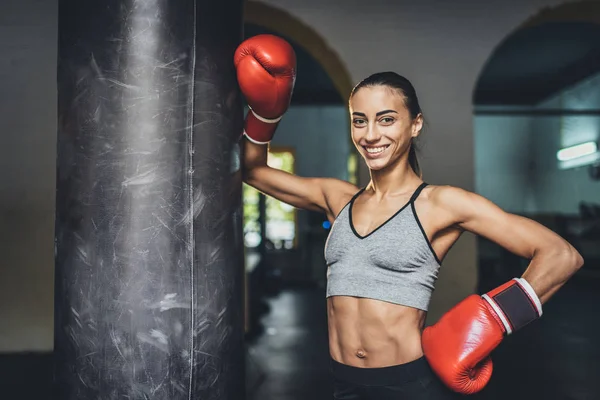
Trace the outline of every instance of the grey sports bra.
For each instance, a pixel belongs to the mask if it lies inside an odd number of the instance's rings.
[[[325,245],[325,256],[327,267],[327,285],[326,296],[350,296],[374,299],[416,308],[427,311],[441,264],[424,232],[414,207],[414,202],[427,183],[422,183],[407,203],[384,223],[365,236],[358,235],[352,223],[352,208],[355,200],[365,189],[360,190],[342,210],[335,219]]]

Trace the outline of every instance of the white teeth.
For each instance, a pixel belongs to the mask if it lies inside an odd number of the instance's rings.
[[[369,154],[375,154],[383,152],[387,146],[383,146],[379,147],[375,147],[367,148],[366,149]]]

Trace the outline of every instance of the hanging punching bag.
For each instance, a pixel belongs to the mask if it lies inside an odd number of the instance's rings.
[[[242,128],[243,111],[233,63],[233,52],[242,39],[242,0],[159,0],[99,1],[59,0],[58,127],[55,253],[55,352],[54,374],[57,400],[95,399],[219,400],[244,398],[243,304],[243,253],[241,233],[241,181],[238,142]]]

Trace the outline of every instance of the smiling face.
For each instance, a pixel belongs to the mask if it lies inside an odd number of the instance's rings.
[[[350,100],[351,128],[353,142],[371,170],[380,170],[404,160],[407,162],[412,139],[418,136],[422,127],[422,118],[420,114],[414,119],[410,114],[405,104],[404,96],[398,90],[384,86],[379,85],[364,87],[356,91]]]

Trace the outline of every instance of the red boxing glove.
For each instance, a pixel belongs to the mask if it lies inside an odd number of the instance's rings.
[[[294,50],[288,42],[276,36],[264,34],[255,36],[242,42],[235,52],[234,63],[237,70],[237,79],[242,92],[246,98],[250,111],[246,117],[244,134],[253,142],[260,144],[266,144],[271,140],[279,121],[288,108],[290,103],[296,76],[296,58]]]
[[[515,278],[482,296],[474,295],[469,296],[450,310],[434,325],[425,329],[422,338],[422,343],[424,354],[433,370],[450,389],[463,394],[473,394],[483,389],[491,377],[493,367],[490,354],[501,342],[505,336],[521,328],[542,315],[542,305],[536,294],[527,281],[521,278]]]

